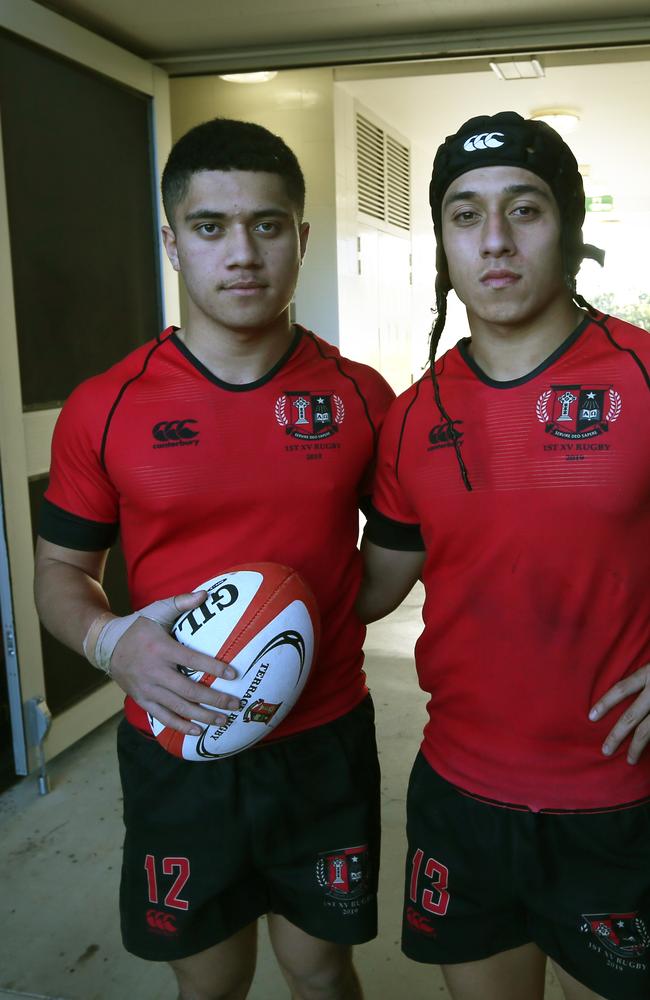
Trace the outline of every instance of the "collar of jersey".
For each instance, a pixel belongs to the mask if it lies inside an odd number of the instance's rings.
[[[534,379],[550,367],[564,354],[572,347],[592,321],[590,316],[586,316],[565,340],[556,348],[554,352],[529,373],[516,379],[508,380],[495,380],[488,376],[477,364],[469,353],[470,338],[464,338],[458,342],[458,350],[464,361],[481,382],[496,389],[508,389],[520,386]]]
[[[224,381],[210,371],[183,343],[177,335],[178,328],[175,327],[169,339],[173,344],[195,369],[208,380],[226,391],[237,392],[244,392],[256,389],[268,383],[286,363],[296,350],[302,338],[304,331],[301,326],[295,324],[294,336],[288,348],[272,368],[260,378],[252,382],[241,384],[235,384]]]

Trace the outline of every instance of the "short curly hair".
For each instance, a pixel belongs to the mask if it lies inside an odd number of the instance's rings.
[[[296,156],[281,138],[258,124],[223,118],[215,118],[193,128],[177,141],[171,151],[162,175],[161,189],[165,212],[172,229],[175,210],[187,192],[192,174],[202,171],[226,171],[235,170],[276,173],[283,179],[288,194],[301,221],[304,212],[305,190],[304,177]]]

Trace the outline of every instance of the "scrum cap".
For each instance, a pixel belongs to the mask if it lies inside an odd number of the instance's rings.
[[[444,194],[452,182],[464,173],[477,168],[489,166],[512,166],[524,168],[543,179],[549,186],[559,206],[562,219],[566,262],[574,275],[583,257],[591,257],[602,263],[603,253],[596,248],[583,244],[581,231],[585,215],[585,199],[583,183],[574,154],[558,133],[543,121],[525,119],[516,112],[508,111],[491,116],[478,116],[468,120],[438,148],[434,161],[429,197],[436,234],[440,235],[442,204]]]

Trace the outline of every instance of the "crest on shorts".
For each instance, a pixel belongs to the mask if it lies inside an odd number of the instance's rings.
[[[285,428],[286,434],[301,440],[320,440],[331,436],[336,433],[345,416],[345,408],[342,398],[331,392],[287,391],[275,401],[275,416],[279,425]]]
[[[271,703],[267,702],[262,699],[258,699],[246,708],[243,718],[244,722],[254,722],[263,723],[268,725],[271,720],[280,707],[282,703]]]
[[[344,849],[339,851],[322,853],[319,857],[316,868],[316,875],[319,885],[325,890],[327,895],[333,898],[351,900],[363,895],[368,886],[369,876],[369,856],[367,844],[357,847]]]
[[[633,913],[597,914],[582,914],[582,920],[581,931],[591,933],[604,948],[621,958],[634,959],[645,954],[650,946],[650,936],[644,921],[634,911]]]
[[[576,440],[595,437],[607,432],[610,424],[614,423],[620,415],[622,402],[620,394],[610,386],[555,385],[544,391],[538,398],[536,404],[537,419],[544,424],[546,433],[561,439]]]

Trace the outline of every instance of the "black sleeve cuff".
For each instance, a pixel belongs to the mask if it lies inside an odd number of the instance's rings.
[[[367,516],[367,521],[364,532],[364,536],[369,541],[383,548],[404,551],[424,551],[425,547],[422,537],[419,524],[409,524],[391,519],[382,514],[370,504]]]
[[[45,540],[64,547],[84,551],[100,551],[110,548],[116,540],[118,532],[118,525],[90,520],[73,514],[44,499],[41,506],[38,533]]]
[[[370,516],[370,512],[372,508],[371,498],[370,495],[365,495],[360,498],[359,503],[359,508],[362,513],[366,518],[366,519]]]

